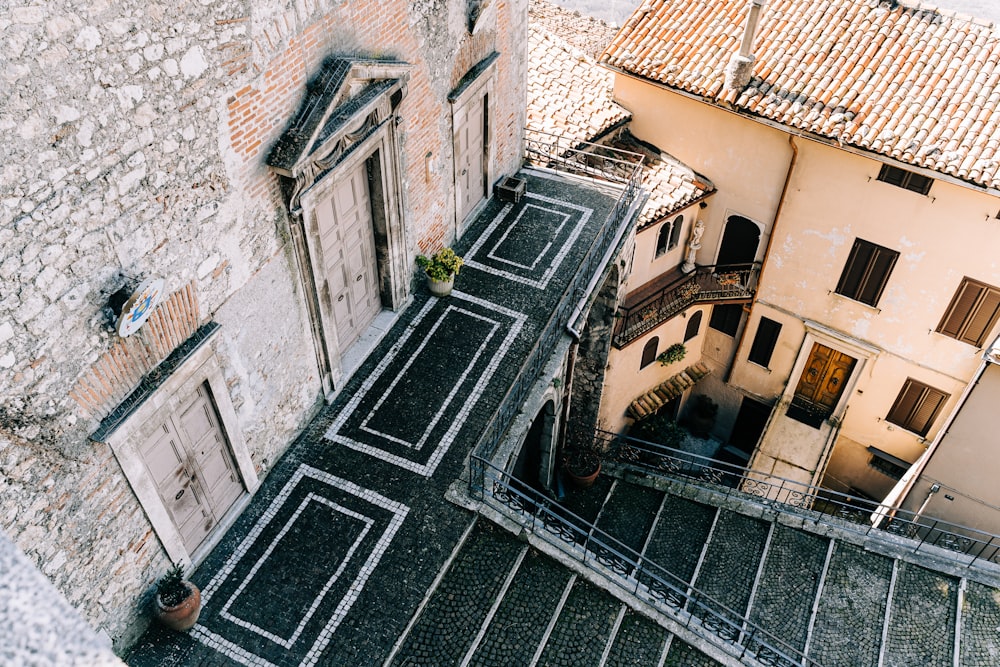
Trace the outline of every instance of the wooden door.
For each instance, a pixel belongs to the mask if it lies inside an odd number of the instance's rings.
[[[202,543],[225,513],[242,493],[244,488],[236,471],[233,459],[219,425],[218,418],[206,388],[202,385],[184,407],[165,421],[139,448],[140,455],[155,484],[160,497],[180,535],[187,552],[192,552]]]
[[[843,392],[857,360],[848,355],[817,343],[813,347],[796,389],[793,401],[803,407],[807,407],[815,414],[824,418],[832,414]]]
[[[456,183],[458,212],[457,216],[460,224],[486,195],[485,150],[487,108],[487,98],[483,96],[469,102],[456,113],[454,119],[454,130]]]
[[[374,236],[366,166],[361,164],[333,186],[332,195],[316,207],[326,283],[324,294],[332,313],[340,350],[345,351],[370,324],[381,308],[378,287]]]

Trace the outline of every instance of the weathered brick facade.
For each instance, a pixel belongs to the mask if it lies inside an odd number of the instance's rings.
[[[0,20],[6,63],[2,72],[6,98],[0,108],[0,334],[0,512],[2,527],[87,619],[125,647],[141,624],[137,602],[167,564],[167,553],[111,446],[90,439],[99,423],[179,345],[207,321],[222,325],[210,344],[255,473],[261,477],[323,401],[302,272],[296,263],[285,193],[264,160],[300,106],[307,83],[329,55],[402,61],[411,67],[406,94],[395,114],[406,247],[410,255],[452,242],[457,232],[450,93],[478,62],[499,53],[489,113],[492,174],[510,174],[520,161],[524,117],[526,0],[381,2],[377,0],[305,0],[297,3],[253,2],[76,5],[66,2],[12,7]],[[108,298],[125,285],[153,276],[165,277],[167,297],[140,332],[124,340],[114,332]],[[476,22],[469,15],[485,5]]]

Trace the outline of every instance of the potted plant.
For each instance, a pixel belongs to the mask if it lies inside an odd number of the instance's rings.
[[[590,488],[600,473],[603,459],[607,452],[605,445],[591,434],[587,434],[581,431],[572,431],[567,437],[563,452],[563,469],[570,484],[579,489]]]
[[[451,293],[454,283],[454,278],[459,272],[464,263],[462,258],[457,255],[451,248],[445,248],[428,257],[423,255],[418,255],[416,259],[417,264],[423,269],[427,278],[429,291],[436,296],[446,296]]]
[[[194,584],[185,579],[182,565],[176,564],[162,577],[157,581],[155,599],[157,619],[168,628],[178,631],[186,631],[193,627],[197,621],[200,613],[201,601],[200,591]]]
[[[683,343],[675,343],[670,346],[655,359],[663,366],[667,366],[683,359],[686,354],[686,349]]]

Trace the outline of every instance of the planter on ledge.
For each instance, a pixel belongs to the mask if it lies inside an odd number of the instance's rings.
[[[497,196],[501,201],[515,203],[520,201],[526,191],[526,180],[510,176],[499,181],[495,188]]]

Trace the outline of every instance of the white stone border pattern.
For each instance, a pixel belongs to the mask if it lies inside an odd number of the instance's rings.
[[[469,374],[500,327],[500,322],[455,306],[448,306],[445,311],[432,327],[430,331],[373,407],[371,412],[360,425],[360,430],[420,451],[429,437],[430,433],[440,420]],[[430,341],[447,316],[454,311],[493,324],[490,330],[450,391],[439,409],[427,425],[418,441],[413,443],[368,427],[369,422],[387,399],[408,370]]]
[[[465,265],[473,267],[490,274],[495,275],[539,289],[545,289],[579,236],[594,210],[564,201],[532,193],[526,193],[525,197],[578,211],[582,215],[540,279],[536,280],[500,269],[482,264],[474,259],[486,241],[504,221],[512,208],[511,204],[505,205],[472,247],[467,254]],[[551,242],[546,248],[551,247]],[[537,207],[547,210],[543,207]]]
[[[212,596],[232,573],[237,563],[241,560],[287,500],[294,489],[305,476],[344,491],[393,514],[388,525],[349,588],[349,592],[341,601],[300,664],[301,667],[315,665],[324,649],[362,591],[370,575],[374,570],[408,513],[409,507],[356,484],[302,463],[245,538],[205,588],[202,597],[203,606],[207,605]],[[191,634],[201,642],[234,660],[249,667],[275,667],[271,662],[220,636],[199,624],[192,629]],[[294,515],[285,527],[296,519]]]
[[[529,265],[521,264],[497,255],[498,249],[517,226],[530,208],[538,209],[562,218],[562,222],[554,228],[553,237],[557,237],[570,219],[570,214],[539,206],[528,204],[523,207],[512,223],[508,225],[506,230],[486,255],[491,259],[532,272],[554,243],[550,240],[536,256],[534,261]]]
[[[439,299],[431,297],[408,327],[406,331],[381,361],[337,417],[326,434],[326,438],[416,473],[430,477],[450,447],[458,431],[462,426],[522,328],[527,319],[526,315],[458,291],[453,291],[450,298],[465,301],[504,315],[514,320],[497,352],[472,389],[448,430],[441,439],[437,447],[424,464],[399,456],[370,445],[353,440],[338,433],[379,378],[387,369],[419,324]]]
[[[340,576],[360,544],[370,531],[374,521],[369,518],[310,492],[296,510],[292,516],[268,547],[263,555],[253,567],[221,610],[220,616],[288,649],[295,643],[305,626],[311,618],[331,587]],[[333,574],[327,581],[292,634],[288,639],[284,639],[254,624],[229,613],[230,607],[244,590],[257,572],[269,558],[276,546],[292,527],[307,505],[313,501],[321,503],[336,511],[351,517],[363,523],[364,527]]]

